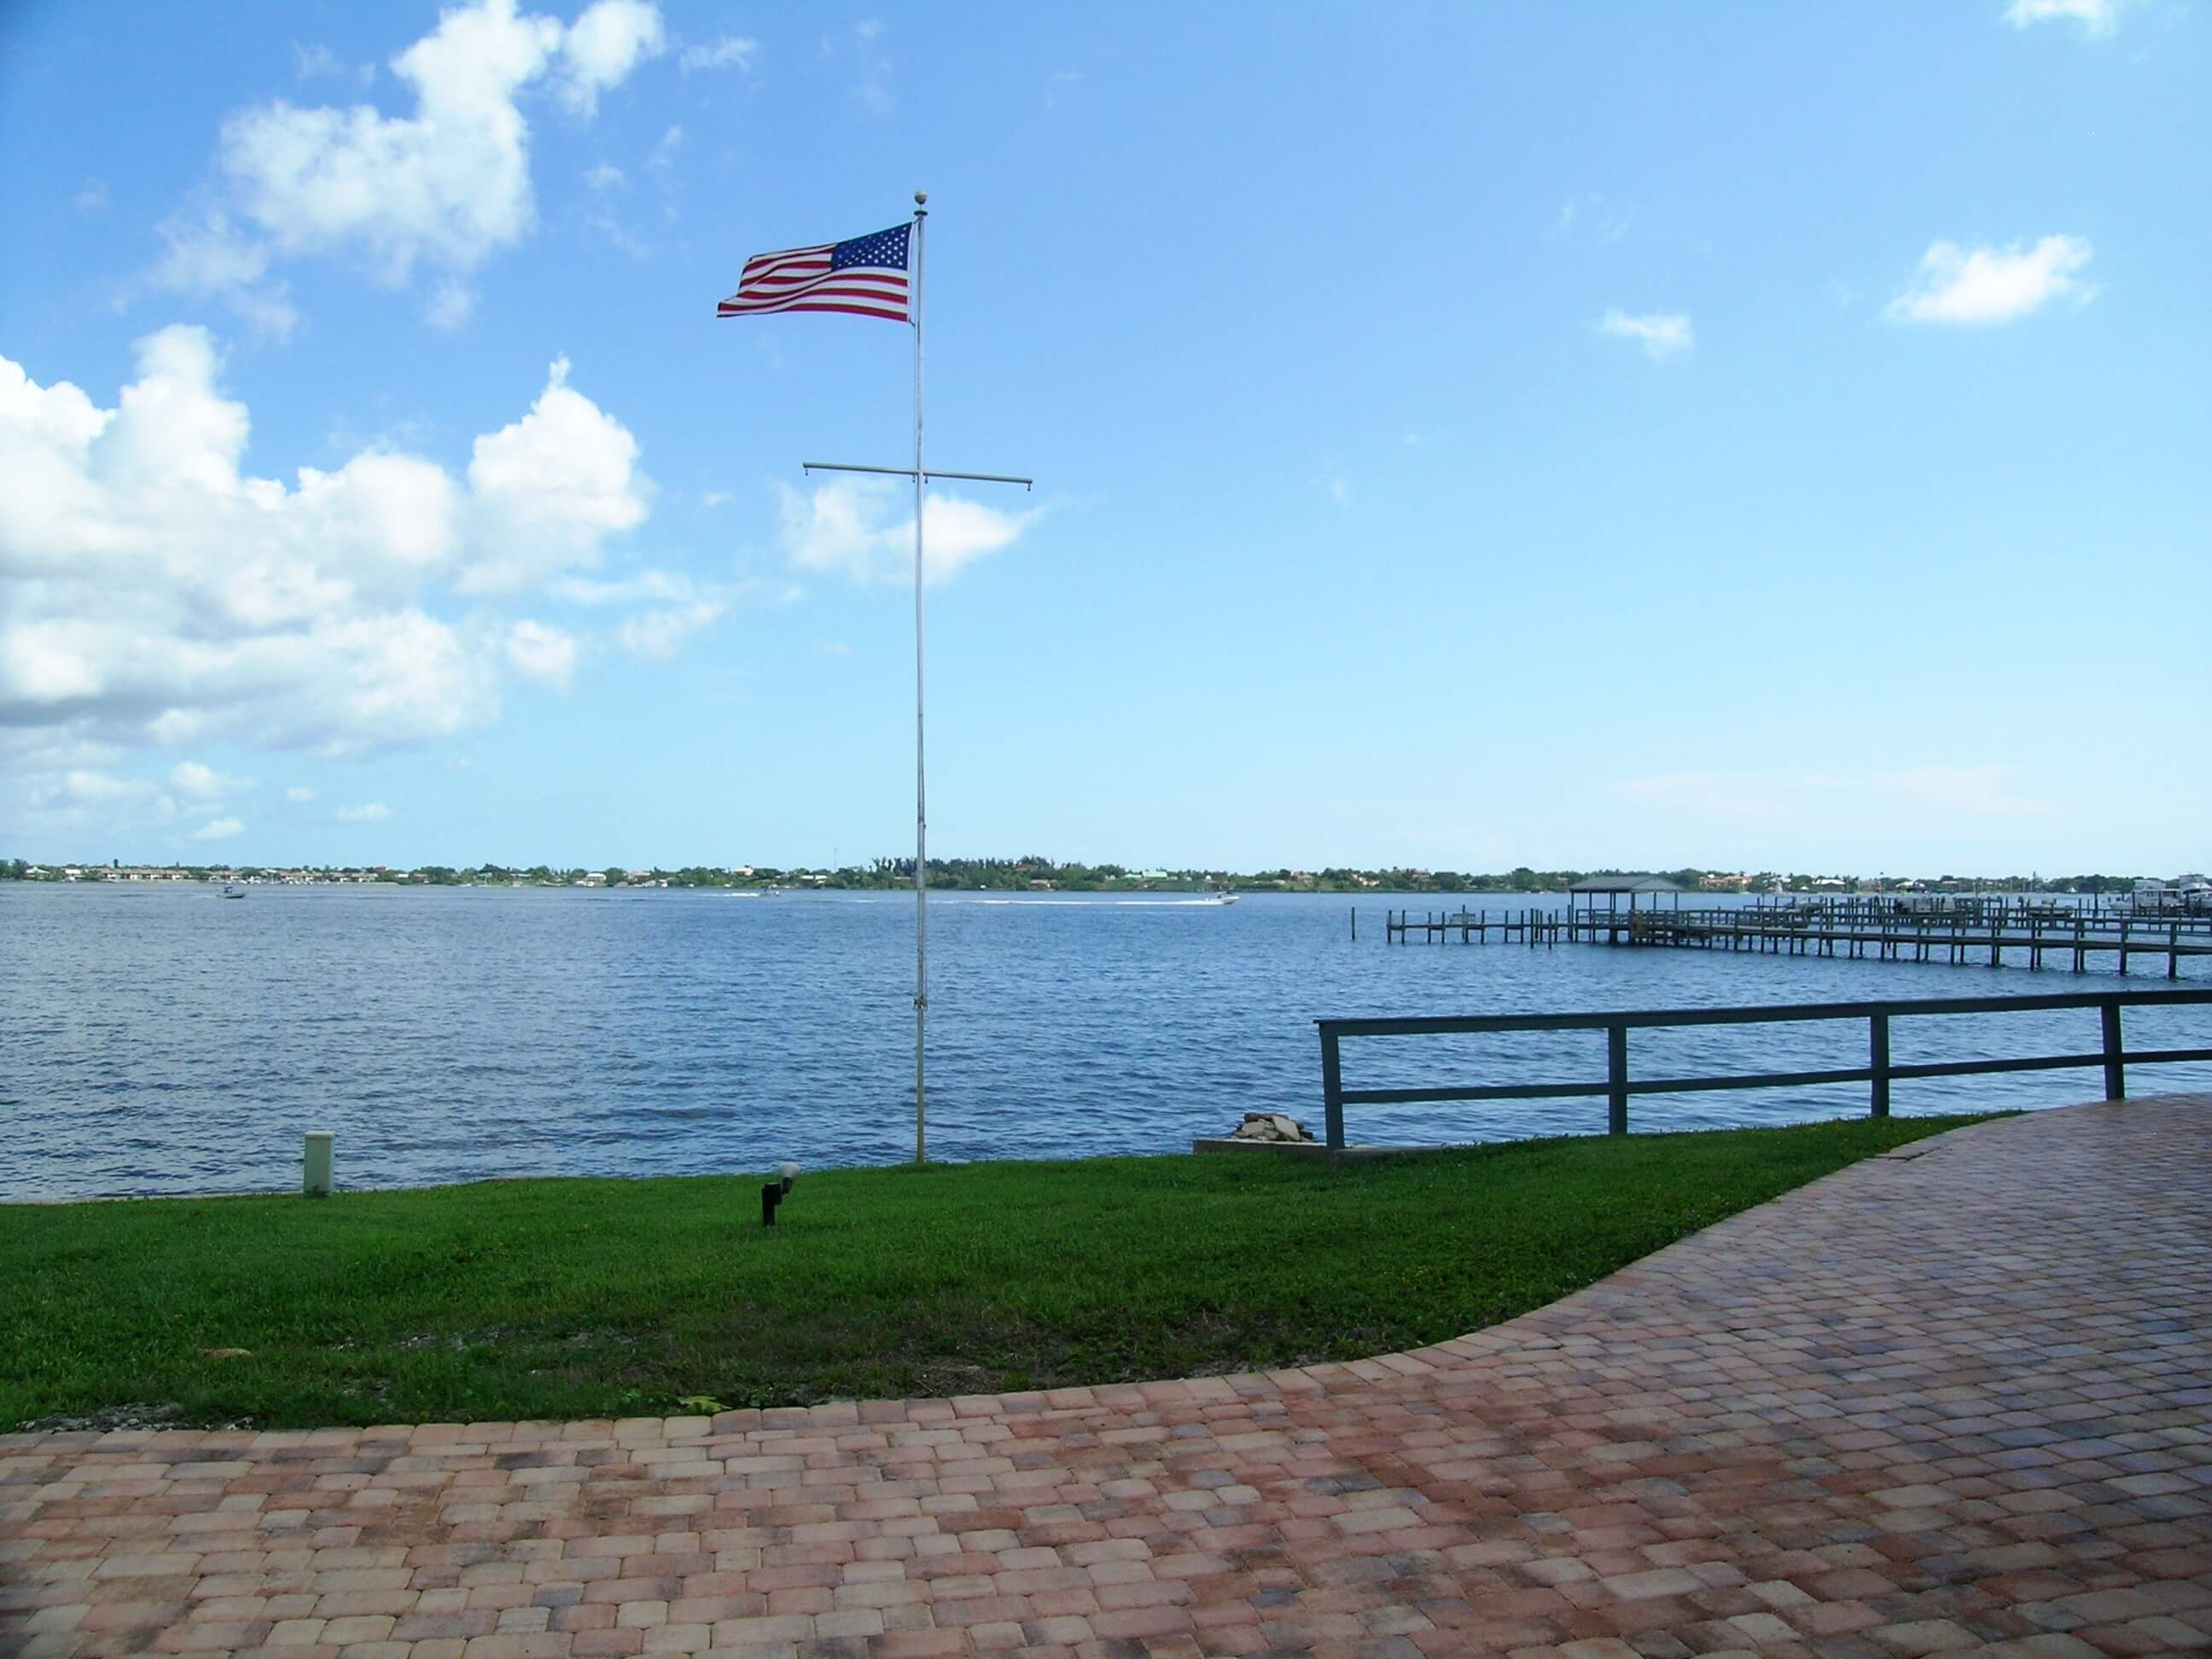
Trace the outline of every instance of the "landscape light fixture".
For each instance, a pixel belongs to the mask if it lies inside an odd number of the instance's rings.
[[[799,1164],[787,1159],[777,1166],[777,1178],[764,1184],[761,1189],[762,1225],[772,1229],[776,1224],[776,1211],[782,1200],[790,1193],[799,1172]]]

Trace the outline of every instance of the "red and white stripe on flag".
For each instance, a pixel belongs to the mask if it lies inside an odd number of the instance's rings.
[[[838,243],[762,253],[746,261],[736,294],[719,303],[717,316],[735,317],[780,312],[835,312],[910,322],[908,262],[912,225],[904,224]]]

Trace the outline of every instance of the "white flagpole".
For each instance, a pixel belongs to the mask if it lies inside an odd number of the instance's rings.
[[[912,470],[879,465],[804,461],[805,471],[828,471],[911,477],[915,485],[915,605],[916,648],[916,967],[915,1053],[915,1162],[926,1163],[926,1111],[925,1066],[927,998],[927,826],[924,733],[924,613],[925,552],[924,515],[928,474],[924,458],[924,357],[922,321],[922,247],[927,194],[917,191],[910,247],[913,273],[911,316],[915,331],[915,461]],[[1031,486],[1034,480],[1021,476],[939,471],[937,477]]]
[[[915,600],[916,641],[916,969],[915,1056],[915,1162],[926,1163],[925,1037],[927,1005],[927,935],[926,772],[924,763],[923,590],[924,578],[924,514],[927,477],[924,459],[923,240],[927,213],[925,191],[915,191],[914,321],[915,330]]]

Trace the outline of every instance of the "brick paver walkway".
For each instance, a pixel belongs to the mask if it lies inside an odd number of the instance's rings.
[[[1012,1650],[1117,1658],[1202,1653],[1676,1655],[1723,1650],[1893,1656],[1972,1647],[2045,1656],[2151,1653],[2212,1645],[2212,1097],[2075,1107],[1964,1131],[1853,1168],[1705,1232],[1537,1314],[1419,1352],[1310,1370],[999,1396],[607,1423],[442,1425],[312,1432],[0,1436],[0,1650],[26,1656],[222,1649],[368,1658],[700,1652],[869,1658]]]

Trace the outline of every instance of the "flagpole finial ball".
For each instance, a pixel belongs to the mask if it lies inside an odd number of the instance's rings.
[[[927,199],[927,191],[916,191],[914,195],[914,200],[917,205],[926,204]]]

